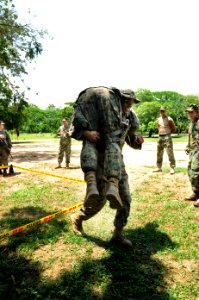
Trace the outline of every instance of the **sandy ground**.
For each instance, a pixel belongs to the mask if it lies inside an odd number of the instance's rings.
[[[59,139],[55,140],[42,140],[29,143],[20,143],[20,141],[13,145],[12,153],[13,159],[9,162],[19,166],[38,170],[60,175],[83,179],[83,174],[80,167],[80,160],[79,155],[81,148],[81,143],[76,142],[72,143],[72,151],[70,169],[54,169],[57,164],[57,158],[59,146]],[[156,143],[150,142],[146,140],[141,151],[132,149],[128,146],[124,146],[123,153],[127,171],[129,175],[130,182],[134,182],[135,187],[149,175],[152,174],[153,168],[156,164]],[[174,143],[174,149],[177,167],[186,167],[188,159],[184,151],[185,143]],[[166,152],[164,155],[164,160],[165,166],[169,167],[169,164]],[[63,162],[63,168],[65,165]]]

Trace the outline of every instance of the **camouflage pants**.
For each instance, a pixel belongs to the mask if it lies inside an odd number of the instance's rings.
[[[117,143],[111,142],[113,143],[109,143],[105,146],[105,150],[104,167],[103,165],[104,172],[104,176],[107,178],[113,177],[118,179],[119,181],[121,178],[121,168],[122,154],[121,149]],[[92,143],[87,140],[84,140],[80,158],[81,163],[81,167],[84,173],[85,173],[89,171],[93,171],[97,172],[98,156],[98,152],[96,148],[97,147],[95,143]]]
[[[0,147],[0,165],[6,165],[4,166],[8,165],[8,160],[9,154],[7,152],[4,147]]]
[[[61,164],[63,160],[64,155],[65,153],[65,162],[66,164],[70,163],[71,149],[71,138],[64,138],[66,139],[61,139],[60,141],[59,152],[58,159],[58,163]]]
[[[188,174],[191,184],[193,192],[199,197],[199,149],[195,150],[191,150],[189,154],[188,172]]]
[[[119,182],[119,192],[123,205],[123,207],[117,210],[114,222],[114,226],[121,229],[127,224],[127,220],[129,215],[131,199],[130,190],[129,192],[128,176],[126,172],[123,160],[123,158],[121,162],[120,161],[121,167],[121,179]],[[82,206],[84,207],[80,210],[80,214],[82,218],[82,220],[87,220],[91,218],[99,212],[104,206],[106,202],[106,198],[105,195],[107,187],[107,183],[104,179],[104,154],[99,153],[98,157],[97,176],[98,189],[100,194],[100,198],[96,206],[90,207]]]
[[[157,144],[157,167],[160,168],[162,167],[163,159],[164,150],[166,147],[167,154],[170,162],[170,166],[171,168],[175,168],[176,162],[175,164],[175,159],[173,149],[173,145],[172,138],[170,136],[166,135],[167,136],[159,136]]]

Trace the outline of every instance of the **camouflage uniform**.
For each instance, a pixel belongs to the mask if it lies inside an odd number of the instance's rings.
[[[62,126],[60,126],[57,133],[65,133],[65,136],[61,136],[60,138],[60,142],[58,158],[58,163],[61,164],[63,160],[64,154],[65,152],[65,160],[66,164],[68,164],[70,163],[71,147],[71,138],[72,137],[68,136],[69,130],[69,126],[65,127],[63,124]]]
[[[9,149],[11,149],[12,145],[10,137],[7,131],[5,130],[1,130],[0,133],[0,135],[4,136],[5,139],[4,140],[0,140],[0,165],[3,165],[7,166],[8,164],[8,158],[10,153]]]
[[[175,164],[175,159],[173,149],[173,144],[172,139],[170,135],[160,136],[160,134],[158,139],[157,146],[157,167],[160,168],[162,167],[163,159],[164,150],[166,147],[167,154],[169,158],[171,168],[175,168],[176,162]]]
[[[107,178],[114,177],[120,180],[121,178],[121,165],[122,157],[121,148],[125,140],[125,134],[128,130],[129,120],[126,116],[122,114],[121,101],[121,95],[119,90],[102,87],[98,87],[94,88],[90,88],[80,93],[75,105],[75,111],[73,124],[75,128],[75,138],[79,139],[83,138],[83,145],[81,153],[81,167],[84,172],[91,171],[97,171],[97,161],[98,153],[96,144],[88,141],[81,136],[77,136],[77,131],[81,132],[84,130],[92,130],[100,132],[101,138],[105,142],[104,169],[104,176]],[[138,126],[138,121],[135,115],[131,111],[130,118],[134,120],[131,123],[131,132],[134,125],[134,131]]]
[[[175,125],[172,118],[167,116],[164,118],[160,117],[157,121],[159,136],[157,144],[157,166],[160,170],[162,167],[164,150],[166,147],[166,151],[170,162],[170,168],[175,168],[176,163],[175,160],[173,148],[173,144],[171,136],[171,133],[175,132]]]
[[[83,146],[81,154],[81,165],[84,172],[90,170],[91,168],[96,171],[97,185],[100,196],[98,203],[88,207],[84,206],[80,211],[81,220],[87,220],[95,215],[102,209],[106,202],[107,177],[112,176],[118,177],[119,181],[119,193],[123,206],[117,210],[114,224],[116,228],[123,228],[126,224],[130,209],[131,197],[129,189],[128,178],[125,168],[122,152],[122,147],[125,141],[132,147],[136,149],[141,149],[141,145],[136,142],[135,135],[135,131],[138,126],[138,119],[132,111],[129,115],[123,115],[121,104],[121,96],[116,89],[111,89],[101,87],[97,88],[91,88],[81,93],[76,103],[75,110],[74,120],[73,124],[75,128],[73,136],[78,139],[82,139],[82,130],[95,130],[100,132],[100,141],[96,144],[90,142],[83,138]],[[84,109],[82,101],[83,99],[86,103],[88,109]],[[88,99],[88,103],[84,100]]]
[[[195,195],[199,198],[199,115],[195,123],[191,123],[189,127],[189,141],[188,145],[186,149],[189,154],[188,173],[189,178],[192,186],[192,189]]]

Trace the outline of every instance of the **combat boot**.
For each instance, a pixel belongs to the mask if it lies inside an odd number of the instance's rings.
[[[68,170],[69,167],[69,163],[66,163],[66,167]]]
[[[154,171],[153,169],[153,172],[162,172],[162,169],[158,167],[158,169],[157,167]]]
[[[111,242],[116,244],[124,246],[130,248],[132,248],[132,242],[128,239],[123,237],[122,232],[124,230],[117,228],[116,227],[113,233],[113,235],[111,239]]]
[[[108,187],[106,193],[106,197],[108,201],[109,199],[110,204],[110,208],[115,209],[120,209],[123,205],[119,194],[118,187],[118,183],[119,183],[118,179],[111,177],[113,178],[109,178],[108,183]]]
[[[170,168],[170,173],[171,175],[175,174],[175,172],[174,168]]]
[[[192,193],[192,194],[186,197],[185,196],[185,200],[189,201],[193,201],[197,200],[197,197],[195,193]]]
[[[86,195],[84,201],[84,205],[88,207],[91,206],[95,206],[97,204],[99,197],[99,193],[97,187],[96,177],[96,173],[94,171],[90,171],[85,173],[85,180],[87,184]]]
[[[72,214],[70,217],[71,222],[73,230],[75,234],[81,236],[85,236],[85,233],[83,229],[82,223],[83,221],[81,215],[77,213],[78,214]]]
[[[193,206],[194,204],[194,207],[199,207],[199,199],[198,199],[194,202]]]
[[[56,169],[61,168],[61,164],[60,163],[54,168]]]

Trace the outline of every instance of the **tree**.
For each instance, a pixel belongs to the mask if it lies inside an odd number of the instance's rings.
[[[21,24],[18,20],[18,16],[14,5],[11,0],[1,0],[0,5],[0,118],[4,120],[9,128],[15,127],[19,127],[24,118],[23,111],[28,104],[24,91],[21,91],[17,81],[19,79],[23,81],[22,75],[27,73],[26,68],[27,64],[37,57],[42,51],[42,46],[39,40],[45,33],[42,31],[38,31],[34,29],[28,24]],[[13,118],[15,118],[14,123],[12,122]]]

